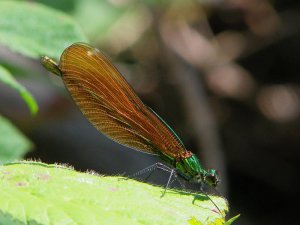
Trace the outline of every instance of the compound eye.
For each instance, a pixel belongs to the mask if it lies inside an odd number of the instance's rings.
[[[205,178],[205,182],[209,185],[215,187],[217,186],[220,180],[216,171],[214,170],[210,170],[208,174],[207,174]]]

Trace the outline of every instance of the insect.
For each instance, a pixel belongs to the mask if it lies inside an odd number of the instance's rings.
[[[196,155],[186,149],[183,143],[175,133],[160,116],[142,102],[140,98],[136,95],[133,89],[119,72],[105,56],[97,49],[85,43],[75,43],[64,50],[61,56],[59,64],[46,56],[42,57],[42,64],[50,71],[62,77],[64,83],[75,102],[79,107],[82,112],[95,127],[101,132],[113,140],[121,144],[143,152],[157,155],[169,167],[173,169],[172,170],[167,186],[174,171],[188,182],[203,184],[216,187],[220,180],[215,169],[211,169],[207,170],[202,167]]]

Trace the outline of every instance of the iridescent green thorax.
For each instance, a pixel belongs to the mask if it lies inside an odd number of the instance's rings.
[[[183,155],[179,156],[177,160],[176,161],[175,167],[178,171],[186,180],[198,183],[202,182],[202,178],[205,172],[202,167],[197,157],[192,153],[188,151]]]
[[[216,170],[209,169],[211,170],[204,170],[201,165],[196,155],[189,151],[188,151],[181,155],[180,155],[175,164],[175,168],[178,170],[179,174],[187,180],[191,182],[198,183],[206,183],[207,185],[215,187],[219,182],[220,181],[216,171]]]

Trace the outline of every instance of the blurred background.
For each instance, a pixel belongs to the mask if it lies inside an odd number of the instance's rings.
[[[43,0],[35,1],[64,12],[73,17],[82,28],[90,43],[100,49],[110,58],[136,91],[142,100],[164,118],[182,139],[188,149],[196,153],[205,167],[218,169],[222,180],[218,190],[228,198],[231,216],[242,213],[236,224],[254,224],[258,225],[279,224],[296,224],[296,216],[299,209],[297,199],[300,193],[299,164],[300,160],[300,25],[300,2],[296,0],[205,0],[169,1],[147,0],[143,1],[129,0]],[[1,85],[0,104],[0,113],[10,119],[33,143],[32,151],[24,158],[38,159],[48,163],[66,163],[81,171],[94,170],[102,174],[131,174],[156,162],[158,158],[120,146],[98,132],[82,115],[71,99],[59,78],[51,75],[38,62],[10,52],[0,46],[0,57],[5,60],[16,61],[20,67],[25,68],[30,76],[22,76],[23,70],[14,69],[18,80],[27,87],[37,100],[39,107],[39,114],[31,118],[24,103],[14,91],[7,87]],[[164,175],[159,182],[164,185],[168,175]]]

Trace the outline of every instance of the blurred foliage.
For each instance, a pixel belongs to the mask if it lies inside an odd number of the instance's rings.
[[[120,20],[121,17],[128,11],[127,7],[122,8],[116,7],[108,2],[104,1],[91,0],[89,1],[77,1],[76,8],[72,14],[77,21],[81,24],[86,34],[90,37],[92,42],[95,43],[95,39],[100,38],[105,38],[106,32],[111,28],[113,24]],[[92,23],[89,21],[93,21]],[[135,11],[130,11],[133,12]]]
[[[32,143],[16,128],[6,119],[1,116],[0,117],[0,164],[8,163],[9,162],[22,159],[22,158],[32,147]]]
[[[30,110],[33,115],[37,113],[38,107],[36,102],[32,96],[24,86],[23,86],[15,80],[13,76],[9,73],[10,72],[0,65],[0,82],[2,82],[6,85],[9,86],[19,92],[20,95],[24,100],[27,104]]]
[[[0,43],[13,51],[36,59],[46,54],[52,57],[58,58],[63,50],[72,43],[80,41],[86,41],[86,38],[74,21],[70,17],[65,14],[38,4],[31,4],[27,2],[1,1],[0,4]]]
[[[60,12],[53,10],[42,5],[19,1],[0,1],[0,43],[13,51],[38,60],[41,55],[46,54],[58,58],[65,47],[76,41],[86,41],[86,38],[74,21],[68,16]],[[0,136],[0,159],[1,163],[20,159],[30,149],[31,145],[29,141],[24,137],[7,121],[1,117]],[[9,71],[0,64],[0,82],[18,91],[21,96],[27,104],[32,114],[36,114],[38,107],[35,100],[25,87],[15,80]],[[13,72],[18,71],[19,65],[15,65]],[[10,66],[15,64],[11,61]]]

